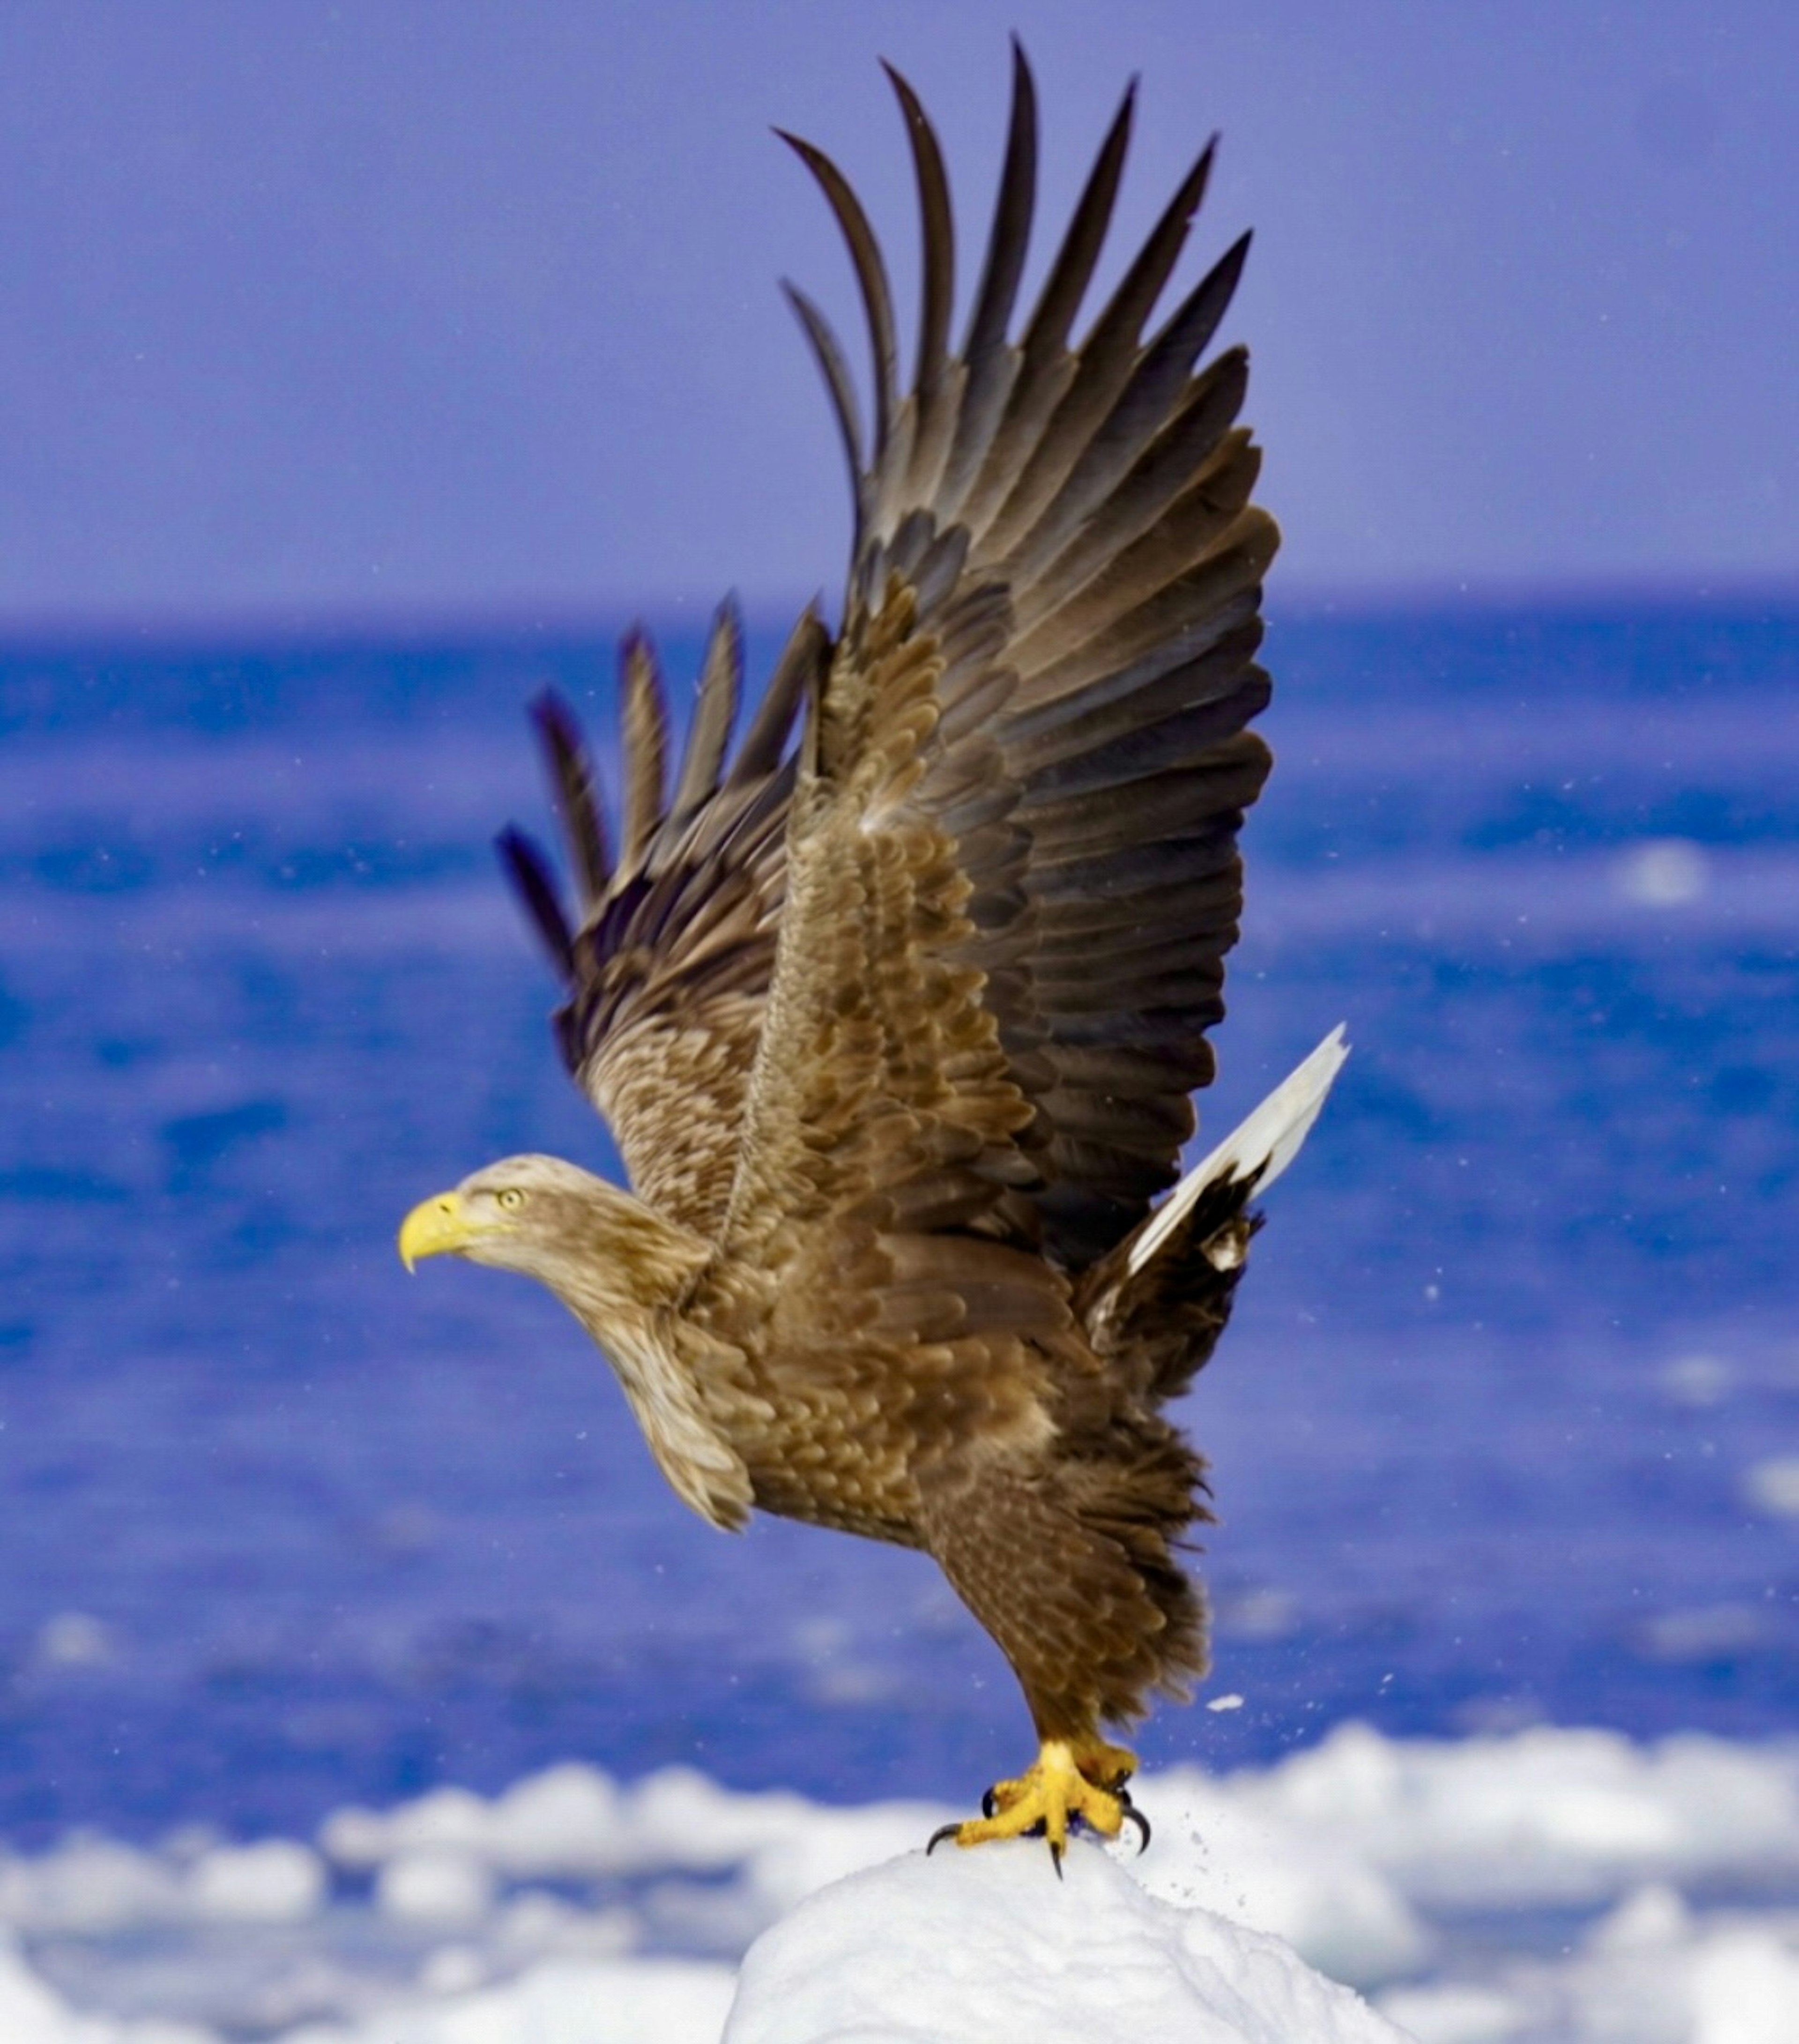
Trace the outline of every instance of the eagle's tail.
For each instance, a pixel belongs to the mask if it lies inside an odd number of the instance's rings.
[[[1251,1238],[1261,1222],[1249,1203],[1276,1179],[1298,1153],[1349,1051],[1341,1024],[1239,1126],[1185,1176],[1161,1205],[1078,1284],[1075,1301],[1094,1347],[1153,1403],[1180,1395],[1208,1358],[1228,1318]]]

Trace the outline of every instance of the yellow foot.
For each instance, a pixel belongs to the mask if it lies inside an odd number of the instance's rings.
[[[1046,1838],[1058,1875],[1071,1823],[1077,1819],[1104,1838],[1117,1837],[1126,1820],[1137,1827],[1143,1849],[1149,1841],[1149,1822],[1133,1806],[1126,1786],[1136,1765],[1131,1754],[1095,1739],[1071,1741],[1045,1740],[1037,1761],[1021,1777],[995,1784],[984,1800],[984,1817],[944,1827],[931,1838],[927,1853],[948,1837],[963,1848],[1000,1838],[1041,1835]]]

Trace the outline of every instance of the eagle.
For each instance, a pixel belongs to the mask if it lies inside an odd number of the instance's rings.
[[[950,346],[956,240],[942,148],[915,93],[890,67],[915,174],[923,248],[915,359],[903,390],[888,269],[861,202],[829,156],[788,135],[842,229],[872,344],[870,430],[841,343],[811,298],[784,286],[823,375],[850,470],[854,532],[840,623],[803,613],[739,736],[744,633],[732,603],[715,616],[678,763],[655,653],[639,632],[621,649],[619,797],[609,806],[574,717],[553,697],[534,705],[572,880],[573,905],[544,853],[515,829],[499,847],[565,989],[554,1024],[569,1071],[612,1129],[631,1189],[543,1155],[493,1162],[409,1212],[398,1238],[405,1263],[447,1251],[547,1285],[609,1360],[655,1460],[678,1497],[716,1527],[739,1528],[758,1510],[927,1552],[1015,1670],[1035,1727],[1037,1758],[948,1833],[961,1845],[1041,1835],[1057,1864],[1074,1827],[1113,1838],[1130,1818],[1133,1755],[1107,1735],[1143,1716],[1152,1693],[1183,1697],[1208,1666],[1204,1604],[1180,1558],[1206,1510],[1206,1465],[1169,1416],[1224,1328],[1260,1214],[1250,1206],[1298,1150],[1347,1051],[1340,1027],[1244,1124],[1182,1178],[1242,900],[1239,830],[1272,763],[1251,723],[1270,699],[1259,608],[1278,528],[1252,499],[1260,455],[1243,425],[1246,351],[1207,352],[1245,263],[1245,234],[1152,326],[1214,161],[1207,144],[1078,341],[1072,332],[1106,239],[1132,128],[1134,84],[1110,125],[1028,318],[1015,318],[1034,207],[1038,129],[1032,71],[1015,42],[1010,120],[995,210],[960,349]]]

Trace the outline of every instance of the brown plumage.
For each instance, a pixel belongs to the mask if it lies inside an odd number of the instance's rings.
[[[859,202],[827,157],[796,140],[845,232],[873,343],[873,436],[865,449],[851,373],[823,314],[788,287],[823,372],[850,463],[856,531],[842,628],[802,616],[744,738],[731,750],[742,655],[735,612],[719,613],[679,774],[670,788],[664,692],[646,643],[627,641],[621,678],[623,785],[614,842],[579,732],[554,701],[537,711],[577,893],[571,915],[543,855],[514,832],[502,849],[568,990],[557,1021],[567,1064],[616,1135],[632,1194],[549,1158],[505,1159],[408,1218],[403,1254],[447,1249],[536,1276],[562,1297],[614,1363],[659,1464],[684,1500],[721,1527],[759,1508],[928,1550],[1016,1669],[1039,1734],[1086,1778],[1051,1808],[1028,1783],[1004,1785],[995,1823],[962,1827],[965,1842],[1044,1820],[1057,1845],[1070,1813],[1115,1831],[1129,1758],[1099,1743],[1099,1726],[1139,1716],[1153,1691],[1180,1695],[1206,1668],[1204,1613],[1177,1551],[1205,1508],[1202,1462],[1160,1409],[1205,1361],[1227,1316],[1252,1227],[1245,1202],[1296,1148],[1343,1055],[1335,1039],[1154,1217],[1149,1203],[1175,1181],[1241,903],[1237,831],[1271,763],[1249,724],[1268,699],[1257,607],[1276,528],[1250,500],[1259,455],[1237,419],[1247,376],[1241,347],[1197,367],[1232,294],[1245,236],[1146,334],[1205,187],[1209,145],[1077,347],[1069,341],[1118,190],[1133,111],[1126,96],[1030,317],[1011,339],[1034,202],[1036,121],[1031,74],[1016,52],[1011,130],[992,231],[962,349],[949,351],[954,245],[939,147],[911,88],[894,75],[917,171],[925,256],[915,373],[902,394],[885,266]]]

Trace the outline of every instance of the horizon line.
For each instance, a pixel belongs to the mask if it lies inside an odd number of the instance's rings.
[[[467,644],[524,640],[559,643],[610,640],[642,624],[671,633],[703,633],[720,605],[719,598],[670,591],[650,601],[497,599],[489,603],[406,602],[376,607],[326,601],[240,605],[52,607],[0,614],[0,651],[120,651],[281,645]],[[1433,578],[1412,582],[1309,582],[1267,591],[1264,613],[1272,626],[1329,617],[1347,623],[1390,617],[1536,611],[1564,615],[1621,609],[1789,610],[1799,607],[1799,578],[1694,572],[1548,579],[1512,577]],[[794,598],[733,593],[749,632],[784,633],[814,596]]]

